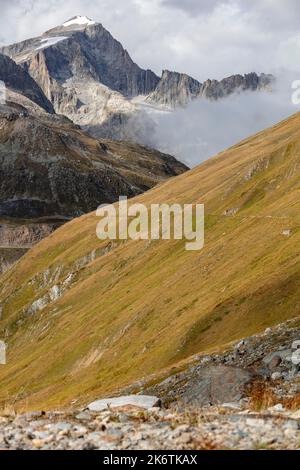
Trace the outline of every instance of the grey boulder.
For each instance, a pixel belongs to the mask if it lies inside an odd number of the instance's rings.
[[[154,396],[138,395],[131,395],[127,396],[123,396],[114,398],[108,398],[95,401],[88,405],[87,407],[90,411],[94,411],[98,412],[106,410],[110,408],[116,408],[130,406],[136,407],[144,409],[148,409],[161,406],[161,402],[159,398]]]

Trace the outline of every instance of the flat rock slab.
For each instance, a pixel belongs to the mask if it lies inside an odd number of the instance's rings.
[[[254,376],[253,372],[243,369],[234,367],[222,366],[208,366],[199,371],[198,377],[193,377],[192,379],[185,388],[183,395],[181,397],[186,404],[197,406],[202,406],[210,404],[214,405],[222,403],[235,402],[239,401],[244,396],[246,385],[251,382]]]
[[[274,359],[274,358],[279,357],[282,361],[286,361],[290,359],[288,358],[291,358],[293,352],[292,349],[285,349],[287,350],[275,351],[273,352],[264,357],[263,362],[265,364],[268,366],[271,364]]]
[[[149,409],[155,407],[161,407],[161,402],[159,398],[154,396],[138,395],[130,395],[128,396],[124,396],[113,398],[108,398],[95,401],[89,404],[87,408],[91,411],[99,412],[111,408],[135,407],[145,409]]]

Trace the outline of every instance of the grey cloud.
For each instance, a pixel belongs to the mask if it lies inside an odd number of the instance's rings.
[[[241,0],[162,0],[162,4],[167,7],[181,10],[191,15],[200,15],[211,14],[215,11],[216,7],[225,6],[229,6],[239,9],[241,15],[249,15],[249,22],[254,21],[266,30],[270,30],[279,32],[283,29],[287,28],[291,29],[298,29],[299,25],[300,5],[299,0],[253,0],[249,1]]]
[[[167,7],[176,8],[184,11],[192,15],[195,14],[205,14],[213,11],[216,7],[225,2],[221,0],[200,0],[202,1],[196,0],[163,0],[162,4]]]
[[[120,40],[136,62],[143,67],[151,68],[158,74],[165,68],[187,73],[202,81],[208,78],[222,78],[234,73],[259,72],[271,72],[280,65],[294,66],[292,56],[288,65],[286,49],[291,45],[297,50],[297,39],[300,14],[300,3],[295,0],[254,0],[250,2],[242,0],[83,0],[66,0],[62,2],[58,0],[1,0],[0,33],[1,41],[7,43],[15,42],[41,33],[77,14],[83,14],[101,22],[116,38]]]

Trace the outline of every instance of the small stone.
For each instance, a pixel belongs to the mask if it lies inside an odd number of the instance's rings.
[[[293,420],[289,420],[285,422],[283,426],[284,429],[289,429],[296,430],[296,432],[299,428],[299,426],[297,422],[298,421]]]
[[[44,441],[40,439],[33,439],[32,441],[32,445],[37,449],[41,449],[44,445]]]
[[[268,411],[273,412],[284,412],[285,410],[285,409],[282,404],[276,404],[275,406],[268,408]]]
[[[90,420],[91,418],[91,416],[89,412],[85,411],[82,411],[84,412],[80,412],[77,416],[76,414],[76,419],[84,421]]]
[[[268,365],[269,369],[271,370],[275,369],[281,364],[282,360],[280,356],[278,355],[274,355],[272,359],[270,361]]]
[[[280,372],[276,372],[272,374],[271,379],[274,381],[276,381],[282,378],[282,374]]]
[[[294,351],[300,349],[300,340],[297,340],[293,342],[292,345],[292,350]]]
[[[297,430],[288,428],[284,430],[284,434],[287,439],[291,439],[295,437],[295,434]]]
[[[180,441],[180,443],[187,444],[191,442],[192,438],[191,434],[189,433],[185,433],[181,434],[179,439]]]
[[[290,237],[292,234],[292,230],[290,229],[286,229],[282,231],[282,235],[288,237]]]
[[[295,412],[291,414],[291,418],[296,419],[296,420],[300,419],[300,410],[299,410],[295,411]]]
[[[241,410],[241,405],[238,403],[232,402],[234,403],[224,403],[221,405],[219,406],[222,408],[227,408],[233,410]]]

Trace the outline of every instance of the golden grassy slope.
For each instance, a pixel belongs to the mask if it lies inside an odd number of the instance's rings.
[[[0,402],[15,401],[19,407],[42,407],[65,406],[77,398],[84,402],[115,390],[137,379],[170,367],[196,353],[220,348],[230,341],[252,334],[286,319],[299,315],[300,295],[300,217],[300,113],[274,127],[246,140],[189,172],[168,181],[134,200],[149,204],[155,202],[206,203],[206,237],[204,250],[197,252],[186,252],[183,241],[129,242],[116,243],[99,242],[95,234],[97,219],[94,214],[86,215],[67,224],[30,251],[13,270],[0,277],[0,298],[3,308],[3,317],[0,326],[9,346],[8,364],[0,367]],[[54,285],[62,284],[70,272],[74,273],[73,283],[63,296],[40,312],[30,316],[24,313],[34,300],[40,298]],[[84,257],[97,249],[95,259],[83,266]],[[224,216],[225,211],[240,208],[235,216]],[[293,234],[288,238],[281,233],[290,228]]]

